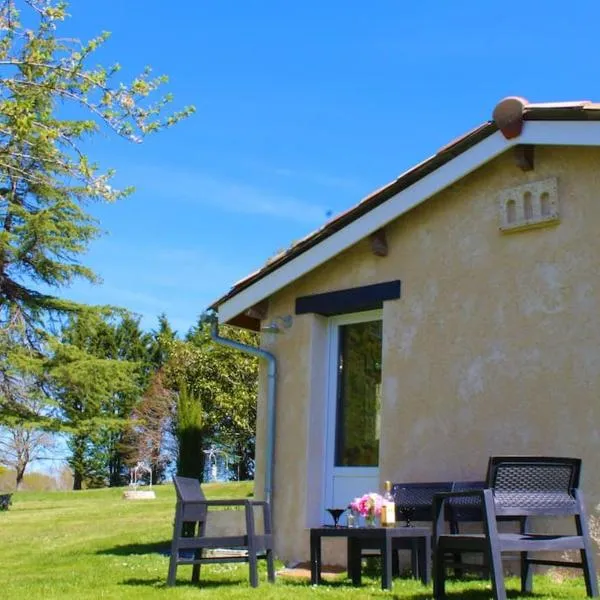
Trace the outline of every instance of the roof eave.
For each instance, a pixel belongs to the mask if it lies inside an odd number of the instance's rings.
[[[237,304],[230,301],[250,288],[315,247],[387,201],[401,193],[479,144],[500,130],[495,121],[488,121],[442,148],[434,155],[405,172],[393,181],[365,198],[355,206],[332,219],[297,243],[287,251],[271,260],[262,268],[236,283],[226,294],[211,304],[210,308],[217,311],[225,304]],[[575,121],[600,121],[600,105],[582,101],[583,102],[524,105],[519,117],[522,122],[547,121],[559,121],[567,123]],[[600,140],[595,131],[588,135],[582,135],[581,129],[558,132],[557,136],[547,132],[536,137],[527,134],[530,128],[522,129],[522,125],[517,135],[512,139],[502,131],[506,138],[503,151],[514,145],[525,143],[540,143],[600,145]],[[243,309],[237,314],[232,314],[228,307],[226,321],[247,328],[258,329],[261,323],[256,319],[249,323]]]
[[[290,249],[269,262],[262,268],[236,283],[228,292],[210,305],[209,309],[217,311],[219,306],[248,287],[325,239],[348,224],[387,200],[471,147],[498,130],[493,122],[487,122],[447,145],[434,155],[413,167],[385,186],[363,199],[355,206],[332,219],[319,229],[298,242]]]

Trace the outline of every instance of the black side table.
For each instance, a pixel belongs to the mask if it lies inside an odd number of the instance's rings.
[[[361,585],[361,550],[366,549],[380,549],[382,560],[382,589],[392,589],[392,553],[402,549],[416,549],[418,574],[426,586],[430,580],[431,529],[423,527],[376,527],[372,528],[324,527],[310,529],[311,584],[318,585],[321,581],[321,538],[326,537],[342,537],[347,539],[348,549],[348,572],[352,580],[353,585]]]

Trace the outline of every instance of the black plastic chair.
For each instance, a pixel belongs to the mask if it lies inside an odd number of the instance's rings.
[[[450,529],[451,533],[460,533],[460,523],[474,523],[483,521],[483,515],[481,503],[476,497],[468,496],[458,496],[450,499],[446,504],[445,518],[450,524]],[[455,492],[461,492],[475,490],[483,490],[486,486],[486,481],[454,481],[450,491]]]
[[[393,483],[391,491],[394,500],[396,513],[396,522],[407,521],[432,522],[432,506],[435,493],[452,490],[452,482],[426,482],[414,483]],[[397,538],[393,543],[394,553],[392,559],[393,573],[396,577],[399,572],[399,561],[398,550],[411,550],[411,569],[414,579],[421,578],[423,566],[419,564],[418,550],[414,542],[409,539]],[[373,549],[364,544],[362,550],[368,550]],[[428,562],[431,557],[425,557]],[[366,552],[363,556],[370,556]]]
[[[392,493],[396,506],[396,520],[409,517],[411,521],[433,522],[433,499],[435,494],[457,490],[472,489],[480,489],[484,486],[484,482],[478,481],[467,481],[457,482],[444,481],[440,482],[410,483],[395,483],[392,487]],[[445,517],[451,532],[458,532],[460,522],[480,522],[482,518],[481,508],[469,500],[458,499],[453,503],[447,503]],[[414,572],[417,558],[413,550],[411,557],[411,563]],[[454,572],[457,577],[462,576],[462,571],[458,569]],[[457,562],[461,559],[458,554],[455,558]]]
[[[396,507],[396,521],[410,519],[410,521],[422,521],[431,522],[433,518],[432,508],[434,495],[441,492],[448,492],[452,490],[453,483],[449,481],[443,482],[405,483],[394,483],[392,486],[392,494]]]
[[[445,491],[451,491],[453,482],[434,482],[412,483],[393,483],[391,490],[395,505],[397,524],[408,518],[412,521],[427,522],[432,522],[432,504],[435,493]],[[393,576],[399,576],[399,551],[409,550],[411,554],[411,569],[414,579],[422,578],[423,569],[427,570],[427,565],[420,564],[418,547],[414,539],[400,538],[393,539],[392,572]],[[360,558],[376,557],[380,555],[377,543],[362,538],[356,542],[360,547]],[[348,551],[348,565],[351,566],[350,545]],[[423,559],[428,562],[431,558],[427,556]]]
[[[532,592],[532,576],[531,565],[565,566],[583,569],[588,597],[598,597],[598,588],[593,553],[582,495],[579,486],[581,459],[537,457],[492,457],[489,462],[485,488],[481,490],[469,490],[438,494],[434,497],[433,560],[434,599],[445,598],[446,567],[490,569],[494,600],[506,600],[501,554],[508,552],[519,552],[521,561],[521,588],[524,593]],[[446,516],[445,503],[457,502],[458,498],[473,498],[480,504],[485,533],[477,534],[444,532],[444,523]],[[530,520],[535,517],[575,517],[576,535],[542,534],[530,532]],[[532,558],[530,552],[562,551],[579,549],[581,562]],[[449,556],[455,556],[462,552],[482,552],[487,559],[485,565],[466,565],[449,561]],[[519,533],[498,532],[497,519],[516,520],[520,523]]]
[[[193,565],[192,582],[199,582],[201,564],[209,563],[248,562],[250,583],[253,588],[258,586],[257,558],[265,558],[267,562],[268,581],[273,582],[275,578],[270,509],[267,502],[237,499],[231,500],[206,500],[197,479],[176,476],[173,479],[177,495],[174,529],[167,582],[170,586],[175,584],[177,567],[182,564]],[[240,506],[244,508],[246,532],[241,535],[217,536],[205,536],[205,529],[210,507],[233,507]],[[203,556],[205,549],[225,549],[239,549],[241,553],[231,556]],[[264,534],[256,534],[254,507],[262,507],[263,512]],[[184,551],[186,555],[181,555],[180,551]]]
[[[482,523],[483,519],[483,514],[480,501],[476,497],[466,496],[458,496],[450,499],[445,506],[445,519],[449,523],[450,533],[455,534],[460,533],[460,524],[467,523]],[[452,492],[458,492],[474,490],[481,490],[485,488],[485,481],[454,481],[452,487]],[[454,572],[455,577],[460,578],[464,576],[464,570],[459,566],[464,564],[460,553],[453,553],[453,559],[455,567]],[[487,559],[484,555],[481,571],[482,577],[489,577],[489,572],[485,565]]]

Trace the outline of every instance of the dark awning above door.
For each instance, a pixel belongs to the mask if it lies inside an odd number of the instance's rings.
[[[382,309],[384,301],[400,298],[401,288],[401,280],[396,280],[370,285],[305,296],[296,298],[295,314],[314,313],[329,316],[378,309]]]

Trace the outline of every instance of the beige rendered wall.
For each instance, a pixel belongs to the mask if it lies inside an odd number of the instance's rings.
[[[365,240],[273,296],[270,302],[269,316],[293,314],[295,297],[395,279],[402,280],[402,298],[384,304],[383,408],[380,471],[382,479],[413,481],[483,478],[489,454],[537,454],[582,456],[584,463],[583,483],[592,515],[600,499],[600,480],[596,475],[600,445],[600,154],[599,148],[537,147],[533,172],[521,172],[508,152],[386,227],[390,255],[375,258]],[[264,347],[275,353],[279,367],[274,505],[277,551],[285,561],[308,559],[307,524],[310,520],[311,504],[319,501],[319,444],[324,444],[318,416],[325,403],[325,320],[314,315],[295,316],[293,327],[284,334],[264,340]],[[502,189],[557,176],[561,221],[557,226],[509,234],[499,233],[497,197]],[[264,467],[264,386],[259,411],[258,466],[259,487]]]

